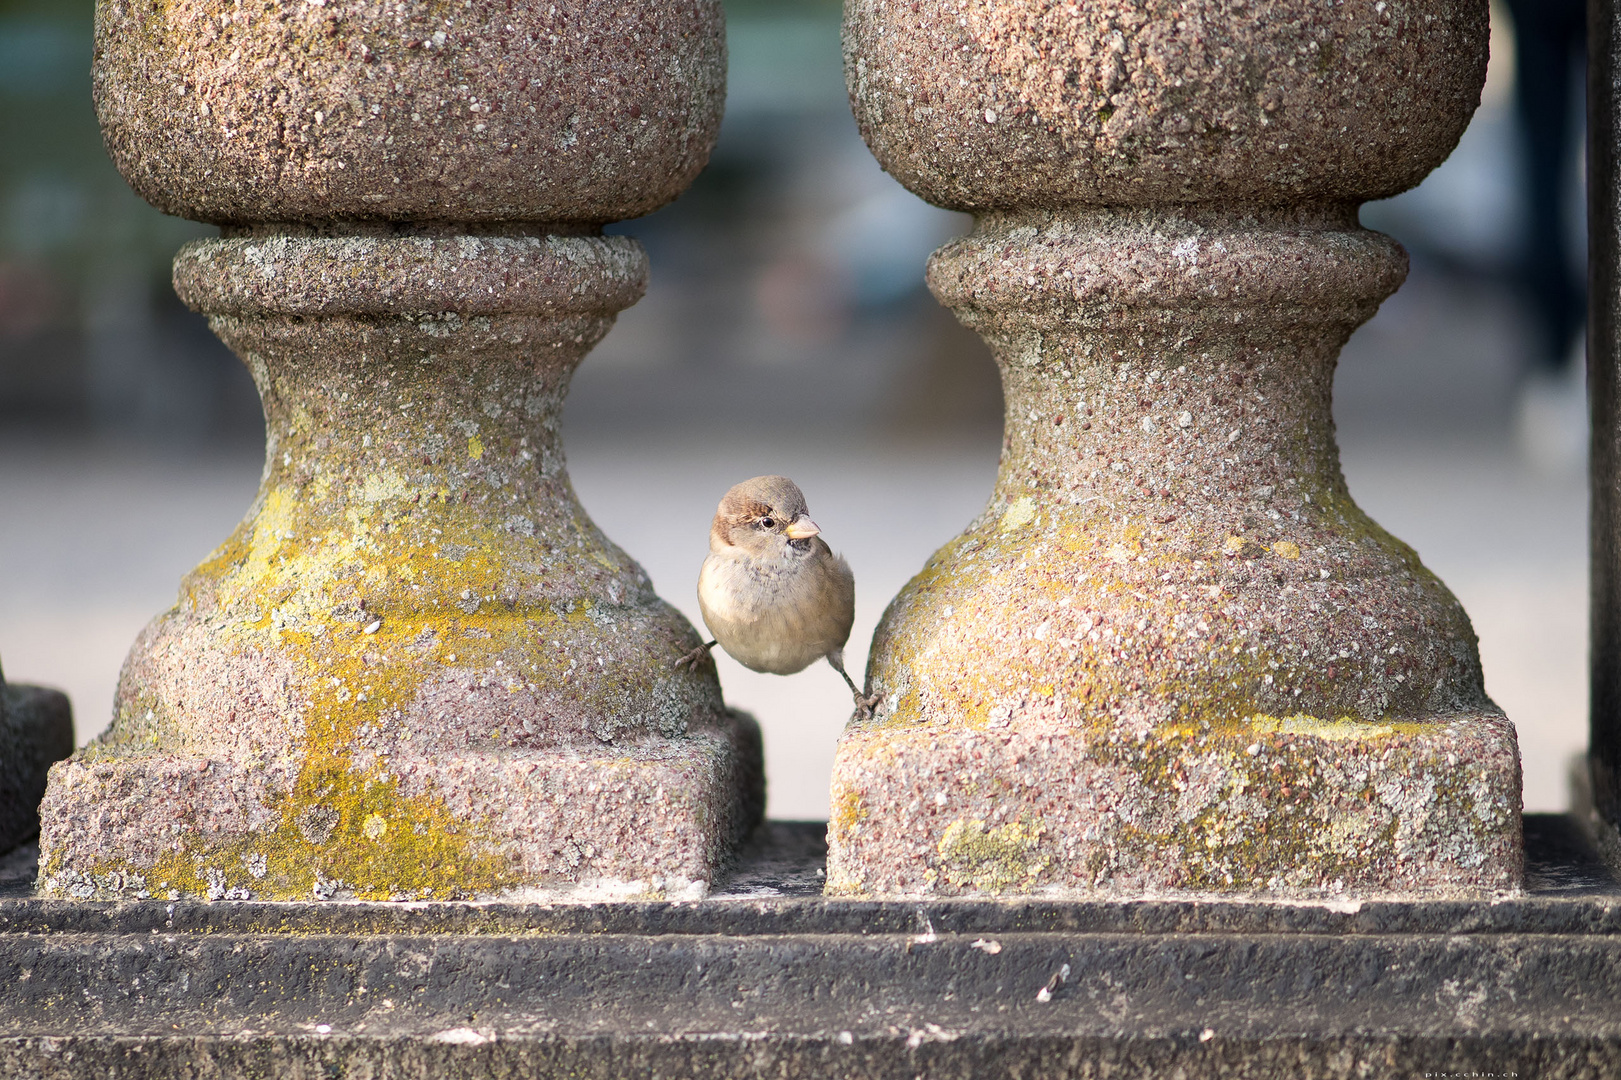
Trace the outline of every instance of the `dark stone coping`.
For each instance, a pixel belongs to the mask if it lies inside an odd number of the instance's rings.
[[[1491,1075],[1548,1078],[1621,1077],[1621,887],[1569,818],[1533,815],[1526,822],[1531,887],[1526,895],[1494,901],[1390,900],[1321,904],[1190,898],[1125,901],[848,901],[820,896],[823,824],[769,824],[712,897],[692,902],[458,903],[73,902],[32,896],[30,851],[0,861],[0,1076],[386,1078],[493,1076],[974,1079],[986,1077],[1403,1078]]]
[[[1143,899],[967,899],[865,900],[826,898],[821,895],[826,849],[823,822],[768,822],[715,892],[700,901],[406,902],[125,901],[95,902],[41,898],[32,891],[32,850],[23,849],[0,861],[0,934],[82,933],[379,934],[623,934],[668,935],[1092,933],[1183,934],[1621,934],[1621,883],[1599,857],[1577,822],[1560,814],[1525,817],[1528,892],[1495,900],[1393,899],[1300,902],[1196,896]]]

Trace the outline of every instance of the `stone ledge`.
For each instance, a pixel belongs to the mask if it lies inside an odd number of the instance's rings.
[[[81,903],[39,899],[18,883],[18,856],[0,910],[0,1072],[52,1077],[137,1071],[144,1077],[210,1074],[413,1077],[566,1072],[569,1076],[904,1077],[1184,1075],[1190,1077],[1412,1077],[1428,1072],[1505,1072],[1541,1078],[1614,1075],[1621,1066],[1621,888],[1568,818],[1527,817],[1530,870],[1526,895],[1498,902],[1390,900],[1337,904],[1171,898],[1130,901],[843,901],[818,896],[819,825],[771,825],[712,898],[694,902],[582,903]]]

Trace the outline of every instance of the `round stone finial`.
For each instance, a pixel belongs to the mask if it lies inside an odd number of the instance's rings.
[[[365,220],[599,224],[646,214],[684,191],[706,162],[719,128],[725,89],[724,30],[719,0],[634,5],[583,0],[514,5],[494,0],[431,3],[426,0],[292,0],[252,8],[219,0],[171,0],[161,4],[100,0],[97,15],[95,97],[107,147],[119,169],[139,194],[167,213],[223,224]]]
[[[1091,205],[1353,202],[1390,196],[1416,184],[1452,151],[1479,99],[1488,55],[1487,0],[1344,0],[1206,0],[1174,5],[1127,0],[1078,3],[1049,0],[849,0],[845,32],[846,75],[861,133],[883,166],[906,186],[934,204],[965,211]]]

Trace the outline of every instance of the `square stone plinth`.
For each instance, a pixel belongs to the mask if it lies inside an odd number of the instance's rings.
[[[859,896],[970,895],[1128,895],[1230,893],[1300,898],[1395,894],[1478,897],[1518,891],[1524,882],[1519,763],[1514,728],[1502,715],[1455,715],[1430,723],[1375,723],[1258,717],[1222,728],[1205,726],[1095,732],[1019,720],[974,727],[853,725],[841,739],[833,773],[828,888],[831,894]]]
[[[413,757],[404,753],[358,770],[353,761],[215,760],[166,752],[121,756],[85,754],[55,767],[42,813],[41,888],[47,894],[77,898],[332,899],[409,899],[570,894],[691,897],[704,895],[731,852],[762,818],[764,786],[759,728],[752,718],[734,711],[719,723],[693,727],[685,737],[585,747]]]

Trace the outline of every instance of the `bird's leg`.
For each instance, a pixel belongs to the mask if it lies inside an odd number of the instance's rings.
[[[718,643],[713,639],[708,642],[699,646],[678,659],[674,665],[678,669],[686,665],[691,665],[695,671],[700,662],[709,657],[709,650]]]
[[[858,719],[865,720],[871,717],[873,710],[880,699],[880,695],[864,696],[853,681],[844,668],[841,657],[837,652],[827,657],[829,663],[842,677],[851,691],[856,706]]]

